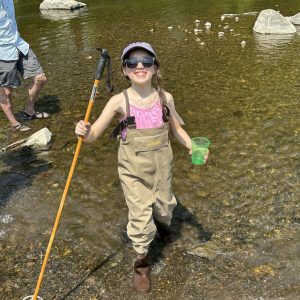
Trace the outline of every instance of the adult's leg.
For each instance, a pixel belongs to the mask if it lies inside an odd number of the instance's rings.
[[[40,92],[43,86],[46,81],[46,77],[44,73],[36,75],[32,78],[32,82],[29,87],[28,94],[29,92],[29,98],[28,98],[26,106],[24,110],[29,116],[33,115],[36,113],[35,109],[34,104],[37,99]],[[49,117],[49,114],[45,113],[43,113],[45,118]]]
[[[12,126],[16,126],[16,125],[20,124],[16,119],[14,115],[12,106],[11,102],[12,88],[6,87],[1,87],[0,90],[0,105],[2,109],[9,121]]]

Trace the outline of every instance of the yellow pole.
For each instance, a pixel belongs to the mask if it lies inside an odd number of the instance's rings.
[[[41,284],[48,260],[53,242],[55,237],[61,216],[64,205],[67,195],[71,182],[75,169],[78,158],[82,144],[84,138],[79,137],[77,145],[69,173],[62,197],[61,199],[59,208],[56,217],[50,238],[43,261],[42,266],[37,283],[33,297],[33,300],[37,300],[38,295]],[[92,92],[87,109],[84,120],[87,123],[89,119],[98,87],[100,82],[100,80],[95,79]]]

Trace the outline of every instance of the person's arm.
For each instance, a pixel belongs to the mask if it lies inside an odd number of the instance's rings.
[[[112,97],[108,102],[104,108],[101,114],[98,118],[93,125],[86,123],[82,120],[77,123],[76,127],[75,132],[77,136],[81,136],[85,139],[82,140],[87,143],[90,143],[94,141],[99,137],[100,137],[105,130],[109,125],[114,116],[118,113],[122,113],[121,100],[120,94]]]
[[[178,121],[176,116],[178,115],[176,111],[174,101],[172,96],[170,93],[166,93],[167,103],[167,105],[170,110],[171,115],[169,123],[170,125],[170,129],[173,136],[183,145],[190,151],[191,151],[191,139],[187,132],[183,129],[179,123],[179,119]]]

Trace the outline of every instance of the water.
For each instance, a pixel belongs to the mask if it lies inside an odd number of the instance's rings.
[[[153,290],[146,298],[159,299],[296,299],[300,296],[299,276],[299,134],[300,130],[299,111],[299,33],[289,36],[260,36],[252,32],[256,14],[240,15],[246,12],[256,12],[266,8],[278,9],[286,16],[300,12],[300,1],[194,1],[86,1],[88,8],[72,13],[40,13],[38,9],[39,1],[15,1],[18,25],[22,36],[29,42],[36,53],[48,77],[47,83],[40,96],[38,108],[52,112],[52,119],[29,122],[34,131],[46,126],[53,134],[53,143],[50,150],[39,153],[25,151],[8,153],[1,158],[0,167],[0,280],[0,299],[20,299],[33,292],[76,145],[73,125],[84,116],[91,91],[94,74],[99,57],[96,46],[109,49],[113,64],[115,92],[120,92],[128,85],[120,71],[120,53],[129,41],[146,40],[153,44],[159,55],[165,88],[174,95],[177,110],[186,123],[185,128],[191,136],[207,136],[212,142],[208,164],[200,168],[191,164],[188,152],[174,141],[174,191],[181,203],[175,213],[174,226],[178,239],[165,255],[155,266]],[[117,175],[116,157],[117,145],[107,137],[115,125],[116,119],[101,139],[92,145],[83,146],[46,271],[40,294],[44,299],[138,299],[129,287],[132,255],[131,248],[124,237],[127,211]],[[4,146],[24,137],[19,133],[11,133],[5,119],[1,116],[0,143]],[[92,114],[92,121],[96,119],[110,96],[102,84]],[[23,87],[13,93],[15,112],[22,111],[27,90]],[[211,248],[215,258],[200,258],[187,253],[198,246]],[[221,22],[221,14],[240,14],[237,22],[234,17],[227,17]],[[200,20],[198,36],[194,34],[196,18]],[[208,32],[204,26],[207,21],[213,24]],[[225,32],[223,37],[218,37],[218,32]],[[158,242],[156,252],[162,250]]]

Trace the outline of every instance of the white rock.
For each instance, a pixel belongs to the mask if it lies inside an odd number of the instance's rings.
[[[300,25],[300,13],[297,14],[291,17],[289,17],[290,21],[295,25]]]
[[[46,127],[42,129],[41,129],[30,136],[24,144],[24,146],[32,147],[39,146],[46,146],[51,140],[52,133]]]
[[[196,42],[200,42],[202,40],[200,38],[196,38]]]
[[[168,30],[171,30],[169,31],[173,30],[173,26],[168,26]]]
[[[222,21],[226,18],[225,17],[223,14],[221,17],[221,21]]]
[[[239,21],[239,17],[235,17],[235,20],[236,22]]]
[[[201,46],[205,45],[205,42],[201,42],[200,45],[203,45]]]
[[[153,33],[154,31],[154,29],[150,29],[150,32]]]
[[[204,24],[206,28],[210,28],[211,27],[211,23],[209,22],[207,22]]]
[[[226,34],[223,32],[218,32],[218,36],[221,37],[222,37]]]
[[[246,41],[242,41],[241,44],[243,46],[247,45],[246,44]]]
[[[286,34],[295,33],[296,31],[296,27],[288,20],[278,12],[274,10],[270,9],[266,9],[266,10],[261,11],[257,19],[253,28],[254,31],[258,33],[269,34]]]
[[[47,10],[51,9],[62,10],[71,10],[81,8],[86,6],[86,4],[81,2],[70,0],[44,0],[40,5],[40,10]]]
[[[196,23],[200,23],[200,20],[196,19],[195,22]]]
[[[51,9],[43,9],[40,11],[41,15],[44,19],[52,20],[54,21],[67,20],[75,18],[81,15],[84,8],[80,8],[82,9],[69,10],[63,9],[65,10]]]

